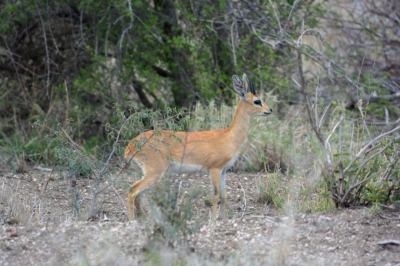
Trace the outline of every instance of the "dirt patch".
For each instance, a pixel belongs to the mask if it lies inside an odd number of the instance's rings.
[[[212,197],[209,177],[201,175],[182,177],[181,189],[188,192],[195,188],[205,190],[192,204],[194,222],[201,221],[199,230],[173,249],[158,249],[156,256],[148,251],[149,235],[144,221],[127,221],[126,188],[135,178],[126,176],[115,189],[108,189],[100,198],[102,210],[100,220],[93,222],[76,220],[72,214],[69,181],[57,176],[49,181],[45,193],[43,189],[49,173],[41,171],[32,170],[27,174],[17,174],[10,172],[0,172],[1,214],[4,220],[0,224],[0,265],[51,265],[74,264],[107,265],[139,265],[151,260],[167,265],[172,265],[177,261],[183,261],[189,264],[208,265],[217,263],[226,263],[232,265],[280,265],[395,265],[400,263],[400,245],[392,244],[379,245],[380,240],[400,240],[400,212],[382,212],[370,214],[366,208],[348,209],[324,213],[296,213],[288,208],[287,214],[280,214],[273,208],[258,201],[256,184],[261,175],[228,173],[226,184],[228,199],[227,210],[229,219],[210,221],[211,209],[209,202]],[[92,180],[81,177],[77,182],[82,200],[82,212],[84,213],[90,203]],[[11,207],[17,215],[16,221],[6,216]]]

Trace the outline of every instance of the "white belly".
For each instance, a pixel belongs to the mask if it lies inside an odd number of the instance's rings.
[[[197,165],[183,164],[175,162],[171,162],[168,171],[171,172],[179,174],[182,173],[195,173],[199,172],[204,173],[208,173],[208,170],[201,165]],[[232,167],[238,157],[238,154],[234,154],[236,155],[229,161],[227,163],[221,170],[222,173]]]
[[[195,165],[183,164],[175,162],[171,162],[169,167],[168,170],[169,172],[178,173],[176,174],[185,173],[194,173],[199,172],[204,173],[208,173],[208,172],[203,166],[199,165]]]
[[[227,164],[223,167],[223,171],[225,171],[232,167],[238,157],[238,154],[235,154]]]

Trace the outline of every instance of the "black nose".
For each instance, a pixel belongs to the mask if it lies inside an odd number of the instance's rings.
[[[270,112],[274,112],[273,111],[270,107]]]

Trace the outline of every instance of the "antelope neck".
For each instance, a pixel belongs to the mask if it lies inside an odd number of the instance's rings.
[[[250,118],[249,114],[245,111],[245,104],[241,99],[236,109],[235,114],[233,120],[231,124],[227,129],[228,134],[231,136],[233,142],[238,143],[236,147],[240,148],[241,145],[245,140],[247,136],[249,128],[249,124]]]

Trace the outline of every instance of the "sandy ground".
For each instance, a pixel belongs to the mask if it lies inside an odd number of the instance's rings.
[[[318,213],[299,213],[288,211],[279,213],[270,206],[258,201],[256,184],[261,176],[256,174],[242,174],[228,173],[226,182],[228,198],[227,211],[227,219],[214,221],[210,220],[211,210],[210,201],[212,197],[209,177],[200,175],[192,176],[182,178],[181,189],[183,194],[194,189],[200,189],[200,195],[192,202],[193,216],[192,223],[199,226],[195,233],[181,238],[174,244],[167,246],[157,246],[149,229],[148,218],[128,222],[125,202],[127,187],[135,178],[126,176],[113,188],[106,189],[99,199],[101,212],[97,221],[84,221],[85,214],[90,205],[91,191],[95,180],[81,177],[76,180],[81,204],[81,218],[73,216],[71,204],[70,181],[55,173],[44,191],[49,172],[31,169],[26,174],[18,174],[3,169],[0,174],[0,265],[141,265],[151,262],[156,265],[175,265],[179,262],[183,265],[373,265],[400,265],[400,244],[394,241],[400,241],[400,212],[376,212],[371,214],[367,208],[357,208]],[[16,215],[9,216],[11,208]],[[387,241],[386,245],[379,241]]]

